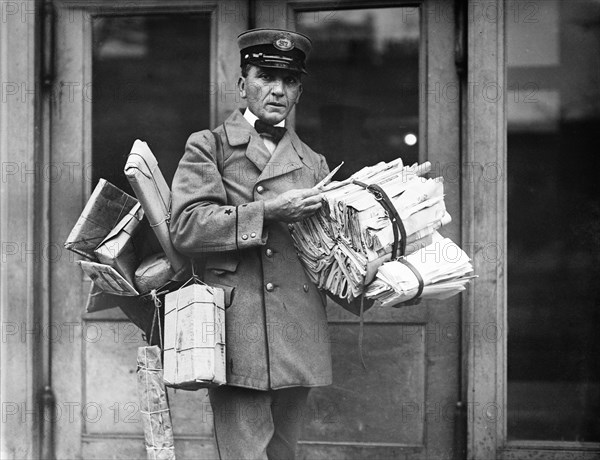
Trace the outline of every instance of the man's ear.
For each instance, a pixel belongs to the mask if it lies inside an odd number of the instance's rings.
[[[296,105],[299,102],[300,98],[301,95],[303,90],[303,86],[301,82],[298,88],[298,94],[296,100]]]
[[[237,83],[239,94],[242,99],[246,99],[247,98],[246,85],[246,79],[242,76],[240,76]]]

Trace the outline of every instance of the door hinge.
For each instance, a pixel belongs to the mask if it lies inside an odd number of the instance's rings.
[[[455,406],[454,419],[454,454],[453,458],[458,459],[466,459],[466,445],[467,415],[467,409],[462,401],[457,401]]]
[[[467,22],[467,0],[455,0],[454,4],[455,12],[454,10],[455,28],[455,48],[454,52],[455,56],[455,65],[458,75],[463,75],[467,69],[467,30],[466,26]]]
[[[51,0],[45,0],[43,4],[43,16],[41,37],[42,41],[42,84],[46,87],[52,85],[55,77],[54,67],[55,69],[55,57],[54,53],[55,49],[54,43],[55,35],[54,31],[55,21],[55,9]]]
[[[56,460],[55,449],[55,431],[56,409],[56,400],[52,389],[50,386],[46,386],[40,391],[38,402],[39,402],[40,418],[40,458],[46,460]]]

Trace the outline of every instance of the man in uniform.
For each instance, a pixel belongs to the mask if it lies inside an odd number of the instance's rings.
[[[214,415],[216,439],[220,457],[224,459],[293,459],[309,388],[331,384],[332,379],[331,360],[324,296],[308,278],[296,254],[288,224],[308,217],[321,207],[321,195],[314,187],[329,171],[324,157],[311,150],[285,122],[302,93],[302,76],[311,46],[309,37],[291,31],[255,28],[238,36],[242,73],[238,81],[239,95],[248,102],[246,110],[236,110],[214,131],[205,130],[191,135],[173,181],[171,235],[175,247],[184,254],[205,260],[204,279],[208,284],[215,283],[231,291],[232,301],[226,312],[227,385],[208,390]]]

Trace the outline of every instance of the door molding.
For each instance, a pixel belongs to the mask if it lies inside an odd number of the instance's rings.
[[[0,316],[2,323],[2,341],[0,355],[0,393],[2,397],[2,422],[0,426],[0,457],[8,459],[19,458],[39,458],[39,435],[41,415],[38,411],[37,396],[47,382],[48,374],[47,359],[48,303],[47,264],[48,252],[45,191],[48,181],[43,179],[44,168],[49,165],[42,151],[42,139],[39,133],[41,112],[40,102],[41,86],[38,76],[40,68],[38,50],[41,31],[41,2],[2,4],[0,35],[0,79],[2,87],[0,106],[0,162],[2,173],[0,181],[0,235],[2,259],[0,265]]]
[[[462,218],[463,222],[463,247],[470,248],[475,272],[479,276],[467,291],[463,320],[463,325],[471,325],[471,332],[463,334],[466,366],[466,381],[464,398],[468,415],[467,454],[469,459],[496,459],[499,448],[504,445],[506,437],[506,364],[506,196],[506,178],[503,174],[498,180],[486,180],[482,168],[493,164],[505,171],[506,157],[506,109],[504,100],[494,101],[471,97],[469,92],[488,83],[505,88],[505,47],[504,18],[500,13],[495,21],[486,21],[482,14],[468,19],[468,52],[467,81],[463,83],[463,109],[466,116],[464,121],[463,192]],[[481,329],[487,325],[495,325],[501,332],[497,340],[487,340]],[[488,244],[494,244],[499,253],[491,259],[484,250]],[[478,7],[476,0],[469,0],[468,11]],[[502,0],[490,2],[502,10]]]

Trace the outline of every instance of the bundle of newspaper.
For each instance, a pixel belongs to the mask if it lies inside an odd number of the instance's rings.
[[[406,241],[401,241],[401,246],[406,248],[403,255],[412,253],[432,243],[433,232],[451,221],[444,204],[443,178],[426,179],[422,176],[431,170],[431,164],[427,162],[420,165],[404,166],[400,158],[388,163],[382,162],[370,167],[365,167],[344,181],[330,183],[322,188],[324,200],[322,208],[310,218],[293,224],[291,230],[296,248],[308,274],[319,288],[324,289],[339,297],[351,301],[361,295],[366,285],[373,280],[378,268],[385,262],[391,259],[395,232],[388,214],[375,195],[364,188],[365,184],[376,184],[385,192],[401,219],[406,235]]]
[[[383,264],[377,271],[376,278],[367,288],[365,292],[366,298],[377,300],[384,306],[397,304],[411,300],[417,296],[423,299],[445,299],[465,290],[465,285],[475,276],[469,276],[473,269],[469,258],[464,251],[448,238],[442,237],[439,233],[434,232],[431,244],[399,260],[390,261]]]

